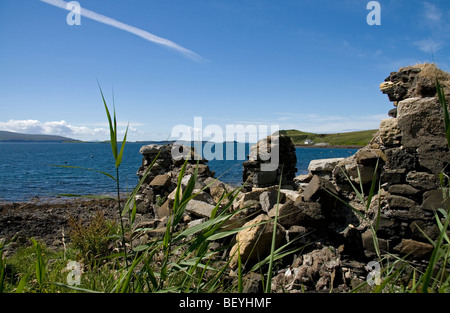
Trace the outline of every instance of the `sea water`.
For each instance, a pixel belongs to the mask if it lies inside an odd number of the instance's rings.
[[[27,201],[37,197],[42,198],[51,198],[61,194],[113,194],[117,185],[114,180],[97,171],[105,172],[115,177],[116,173],[112,151],[109,143],[24,143],[0,143],[0,201]],[[140,147],[147,143],[140,143],[128,142],[125,147],[122,163],[119,168],[120,184],[123,192],[131,191],[136,185],[138,181],[137,172],[142,162],[142,156],[139,152]],[[244,145],[246,155],[248,155],[251,144],[235,143],[235,157],[230,160],[211,160],[207,163],[210,168],[221,181],[237,186],[242,183],[242,161],[242,155],[237,155],[237,145]],[[297,162],[297,174],[307,174],[309,162],[314,159],[348,157],[355,153],[358,149],[328,148],[296,148]],[[88,168],[92,170],[64,167],[69,166]]]

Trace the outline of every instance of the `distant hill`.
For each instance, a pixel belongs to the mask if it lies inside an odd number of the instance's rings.
[[[0,131],[0,142],[78,142],[78,140],[62,136],[48,135],[24,134],[20,133],[5,131]]]
[[[379,131],[375,129],[373,130],[347,132],[328,134],[320,134],[304,132],[296,130],[281,130],[280,133],[289,136],[292,140],[295,145],[307,146],[311,146],[322,143],[334,146],[364,146],[368,144],[375,132]],[[312,141],[312,144],[304,144],[308,140]]]

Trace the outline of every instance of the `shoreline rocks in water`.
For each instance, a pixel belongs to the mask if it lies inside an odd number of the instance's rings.
[[[293,247],[301,247],[301,251],[282,259],[281,264],[287,269],[273,275],[272,290],[294,292],[328,290],[346,291],[363,282],[369,273],[366,264],[377,259],[371,225],[377,225],[376,234],[381,252],[384,256],[395,255],[406,257],[419,266],[426,264],[432,249],[427,237],[435,240],[439,233],[435,219],[436,209],[450,203],[444,201],[439,180],[440,173],[449,174],[450,154],[446,140],[441,112],[434,85],[435,73],[445,82],[450,82],[450,75],[437,69],[434,65],[427,64],[402,68],[390,74],[379,87],[395,105],[388,114],[392,117],[381,121],[380,128],[369,144],[350,157],[312,161],[309,166],[310,174],[295,178],[296,168],[295,148],[289,137],[275,134],[257,143],[251,150],[248,160],[243,163],[243,189],[229,209],[240,211],[227,227],[249,227],[239,231],[231,243],[231,248],[227,250],[231,269],[237,269],[237,252],[245,262],[246,272],[256,262],[265,258],[269,252],[274,228],[273,222],[260,224],[278,215],[276,230],[276,249],[287,242]],[[197,195],[186,209],[183,219],[186,228],[211,218],[211,212],[224,196],[236,188],[217,180],[204,159],[196,160],[195,151],[192,147],[167,145],[148,145],[141,148],[142,164],[138,171],[139,178],[148,173],[135,198],[139,223],[147,229],[146,234],[136,239],[142,244],[163,233],[164,220],[171,214],[179,175],[185,159],[173,157],[173,151],[190,156],[181,184],[182,190],[186,187],[198,164],[198,178],[194,188]],[[0,215],[7,228],[27,229],[30,220],[42,218],[53,219],[53,231],[58,232],[64,222],[62,215],[71,205],[67,204],[66,208],[58,209],[44,206],[31,208],[21,217],[13,217],[18,208],[4,207]],[[370,204],[361,203],[351,185],[363,188],[366,195],[375,179],[376,192]],[[277,158],[276,166],[266,171],[262,169],[272,161]],[[33,210],[43,210],[40,216],[34,216]],[[278,203],[278,185],[280,181],[282,186]],[[224,198],[220,208],[229,200]],[[354,211],[341,201],[352,205]],[[0,236],[7,234],[3,229]],[[447,94],[450,89],[445,84]],[[270,154],[278,150],[278,155]],[[112,213],[114,208],[107,206]]]

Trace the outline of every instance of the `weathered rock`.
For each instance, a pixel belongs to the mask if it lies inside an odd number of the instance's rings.
[[[328,159],[319,159],[310,161],[308,168],[309,172],[313,174],[322,175],[327,174],[331,174],[334,169],[338,163],[344,159],[345,158],[330,158]]]
[[[314,202],[305,202],[299,201],[295,202],[288,200],[287,202],[279,206],[278,210],[278,214],[279,218],[278,221],[283,227],[288,228],[292,226],[303,226],[307,228],[319,228],[327,226],[323,223],[326,217],[322,209],[321,204]],[[269,217],[275,216],[276,212],[276,208],[273,208],[269,213]]]
[[[342,255],[353,258],[361,259],[364,254],[364,249],[362,241],[361,232],[353,226],[349,226],[342,232],[343,238],[343,244],[339,247],[338,252]]]
[[[356,163],[362,165],[366,167],[375,168],[376,165],[380,166],[385,162],[389,162],[387,157],[381,150],[377,149],[360,149],[355,155],[355,159]],[[373,175],[373,170],[372,173]]]
[[[249,272],[251,273],[246,274],[243,279],[243,293],[263,293],[263,285],[262,278],[260,274],[253,272]]]
[[[406,178],[406,182],[417,189],[425,191],[435,189],[437,188],[436,176],[435,175],[424,172],[410,171],[412,172],[407,173]]]
[[[388,119],[383,119],[380,123],[379,130],[379,134],[381,142],[386,146],[388,146],[399,145],[401,141],[401,134],[400,130],[398,126],[398,120],[395,118],[390,118]],[[396,116],[398,116],[397,112],[396,111]]]
[[[159,189],[167,187],[170,183],[171,179],[170,175],[164,174],[160,175],[158,175],[150,182],[149,186],[153,188],[157,188]]]
[[[377,229],[377,236],[380,238],[390,239],[401,234],[401,227],[399,221],[395,221],[397,220],[388,216],[384,214],[380,214],[379,218],[374,217],[374,219],[372,222],[372,226]]]
[[[313,176],[313,174],[311,173],[306,174],[298,175],[298,176],[294,178],[294,181],[300,184],[305,184],[309,183]]]
[[[297,225],[293,225],[295,226],[291,226],[287,231],[286,229],[286,242],[290,242],[294,240],[298,240],[298,245],[301,246],[305,246],[308,242],[308,237],[307,239],[308,231],[305,227]]]
[[[301,260],[299,260],[300,265],[288,270],[273,277],[271,287],[272,291],[277,292],[281,292],[299,290],[320,290],[331,289],[339,283],[339,276],[336,274],[340,267],[340,261],[339,256],[333,247],[325,247],[320,250],[315,250],[302,256]]]
[[[419,241],[423,241],[423,242],[427,241],[427,237],[430,238],[438,238],[440,232],[438,227],[436,223],[433,223],[429,221],[425,221],[424,219],[419,219],[421,220],[415,220],[410,223],[409,226],[411,234],[411,238]]]
[[[444,199],[443,191],[442,189],[438,189],[436,190],[432,190],[428,191],[423,194],[423,201],[421,207],[421,209],[429,211],[435,211],[438,209],[446,209],[450,207],[450,199],[448,196]]]
[[[288,199],[295,202],[301,199],[302,199],[302,195],[297,191],[290,190],[284,189],[280,189],[280,201],[281,203],[285,202],[285,198],[286,200]]]
[[[418,158],[416,151],[407,150],[402,147],[395,147],[384,150],[385,153],[388,158],[388,168],[393,170],[398,169],[404,169],[407,171],[412,171],[416,169],[419,165]]]
[[[369,230],[365,231],[361,236],[363,246],[365,250],[365,256],[369,259],[373,258],[377,256],[377,252],[375,246],[373,233]],[[389,252],[389,240],[384,239],[377,237],[377,243],[380,250],[380,252],[384,253]]]
[[[230,267],[234,269],[238,266],[238,254],[239,252],[242,264],[249,266],[266,257],[270,252],[272,241],[272,237],[274,225],[273,222],[268,222],[261,224],[262,222],[269,221],[269,217],[265,214],[261,214],[254,219],[244,224],[243,228],[249,226],[249,228],[242,230],[236,235],[236,243],[232,248],[230,252],[231,261],[230,262]],[[275,242],[276,248],[280,244],[285,235],[285,231],[281,227],[277,227],[276,230]],[[252,225],[256,226],[251,227]]]
[[[264,191],[265,190],[261,188],[256,190],[244,193],[242,193],[238,196],[233,204],[234,211],[235,210],[239,210],[249,206],[250,201],[254,201],[254,203],[259,203],[259,200],[260,196]]]
[[[397,107],[394,108],[388,111],[388,116],[395,118],[397,117]]]
[[[408,255],[416,259],[425,259],[427,260],[433,249],[433,245],[426,243],[410,239],[402,239],[401,243],[393,248],[395,249],[393,250],[397,251],[402,255]]]
[[[436,94],[435,78],[437,77],[442,81],[449,79],[446,73],[440,70],[433,64],[428,64],[426,63],[417,65],[400,68],[397,72],[393,72],[390,76],[386,78],[384,83],[380,84],[380,89],[383,93],[388,95],[390,101],[395,102],[410,98],[417,97],[425,98],[430,97],[434,97]]]
[[[154,212],[157,218],[160,218],[168,216],[171,214],[172,207],[173,203],[173,200],[169,199],[168,199],[160,206],[155,206],[154,208]]]
[[[345,190],[351,190],[349,179],[352,183],[365,185],[371,183],[374,177],[379,175],[375,175],[375,166],[367,166],[360,164],[356,163],[356,155],[354,155],[341,161],[336,167],[333,172],[333,179],[338,187]]]
[[[151,145],[145,145],[140,148],[139,153],[143,155],[155,155],[155,156],[159,153],[165,153],[170,151],[170,146],[168,145],[163,146],[165,145],[149,144]]]
[[[310,182],[303,192],[303,197],[306,202],[312,202],[320,200],[322,203],[327,205],[335,203],[336,199],[333,195],[339,195],[335,187],[331,182],[320,177],[315,175]]]
[[[397,184],[395,185],[391,185],[388,190],[390,194],[403,196],[408,198],[415,199],[420,195],[420,191],[417,189],[407,184]]]
[[[275,190],[271,190],[273,191],[265,191],[259,195],[259,202],[263,211],[268,212],[271,210],[276,203],[277,201],[277,194]]]
[[[394,195],[388,195],[387,198],[389,205],[390,209],[402,209],[407,210],[410,208],[419,205],[413,200],[402,196]]]
[[[446,164],[450,163],[450,156],[444,131],[443,121],[440,104],[438,103],[437,98],[412,98],[401,101],[398,106],[398,126],[402,134],[402,145],[407,149],[412,150],[416,150],[418,155],[418,159],[421,166],[434,173],[442,172]]]
[[[294,185],[293,180],[296,174],[296,168],[297,160],[295,152],[295,148],[290,137],[283,135],[273,135],[261,140],[255,145],[251,147],[250,155],[248,156],[249,160],[243,163],[243,180],[245,188],[250,191],[252,187],[266,187],[278,185],[281,179],[282,186],[289,186],[293,189]]]
[[[400,169],[385,169],[382,173],[380,178],[382,183],[393,184],[400,184],[404,182],[406,178],[406,169],[402,168]]]
[[[185,210],[191,214],[192,214],[199,217],[205,217],[210,218],[212,212],[215,207],[214,205],[202,201],[191,199],[187,204]]]
[[[200,219],[195,219],[189,222],[187,226],[190,228],[191,227],[195,227],[193,226],[199,225],[205,222],[206,220],[206,218],[198,218]]]

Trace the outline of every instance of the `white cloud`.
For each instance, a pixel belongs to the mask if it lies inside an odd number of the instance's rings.
[[[433,4],[428,2],[425,2],[424,5],[424,15],[427,20],[428,21],[434,23],[438,23],[440,22],[442,17],[442,13],[440,9],[436,7],[437,6]]]
[[[149,41],[166,47],[176,51],[182,54],[187,57],[192,59],[196,61],[200,61],[204,60],[203,58],[194,52],[179,45],[167,39],[160,37],[148,32],[130,25],[121,22],[114,19],[89,10],[85,9],[81,7],[80,14],[82,16],[113,27],[126,31],[142,38]],[[69,2],[61,0],[41,0],[41,1],[65,10],[69,10],[68,7]]]
[[[429,39],[425,39],[418,41],[414,42],[414,45],[418,47],[421,51],[428,53],[434,53],[438,51],[443,48],[443,43],[439,41],[437,41],[431,38],[427,38]]]
[[[102,127],[96,127],[78,126],[72,125],[63,120],[57,121],[42,122],[38,120],[30,120],[11,120],[4,122],[0,120],[0,130],[7,131],[29,134],[57,135],[85,141],[94,140],[109,140],[109,125],[102,123],[90,124],[95,125],[100,124]],[[118,122],[118,140],[122,140],[126,130],[126,126],[128,125],[127,141],[140,140],[160,140],[160,136],[157,134],[139,129],[134,126],[142,126],[138,123],[130,123]]]
[[[63,120],[59,121],[43,122],[36,120],[10,120],[6,122],[0,122],[0,130],[23,133],[32,134],[61,135],[59,136],[76,136],[77,138],[87,136],[105,136],[109,134],[109,130],[105,128],[90,128],[83,126],[74,126],[69,124]]]

